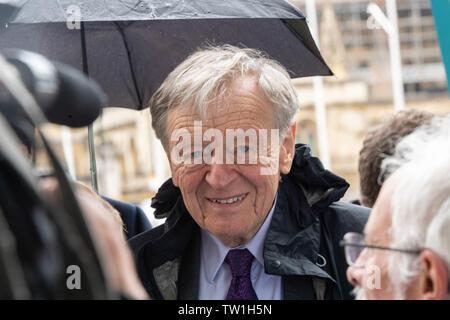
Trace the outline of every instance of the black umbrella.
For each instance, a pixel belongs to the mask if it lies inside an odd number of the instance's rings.
[[[114,0],[29,0],[23,1],[14,18],[0,26],[0,48],[19,48],[33,51],[83,70],[101,85],[109,99],[108,106],[143,109],[152,95],[170,72],[194,50],[207,42],[243,46],[261,50],[284,65],[291,73],[292,78],[319,75],[332,75],[331,71],[323,60],[311,36],[304,16],[297,8],[282,0]]]
[[[174,68],[199,46],[207,42],[234,44],[259,49],[280,62],[290,71],[292,78],[319,75],[332,75],[331,71],[324,62],[311,36],[303,14],[297,8],[282,0],[162,0],[29,0],[22,5],[12,21],[0,28],[0,49],[13,47],[38,52],[54,60],[58,60],[85,71],[102,86],[109,98],[108,106],[144,109],[150,97],[168,74]],[[79,18],[84,24],[78,23]]]

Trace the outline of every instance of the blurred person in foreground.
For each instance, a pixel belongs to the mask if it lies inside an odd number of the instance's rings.
[[[106,201],[116,210],[117,210],[124,225],[123,231],[126,236],[126,240],[128,240],[140,233],[141,233],[152,228],[152,225],[145,213],[140,206],[130,203],[119,201],[105,196],[101,196],[102,199]]]
[[[152,228],[152,226],[144,211],[137,205],[116,200],[105,196],[101,196],[100,200],[105,200],[112,208],[109,209],[119,212],[119,217],[124,226],[121,231],[126,234],[126,241],[136,235]],[[19,146],[22,151],[24,156],[31,162],[35,156],[36,149],[35,145],[34,128],[27,123],[22,122],[16,120],[11,123],[18,137],[20,142]],[[45,176],[55,174],[52,172],[41,172]],[[75,182],[80,186],[84,185],[78,182]]]
[[[410,109],[400,111],[390,115],[384,119],[377,125],[371,128],[365,136],[362,149],[359,154],[359,162],[358,166],[360,179],[360,183],[361,205],[372,208],[379,194],[384,178],[380,173],[380,166],[383,159],[388,156],[392,155],[399,140],[410,133],[417,127],[429,121],[434,116],[431,113],[414,109]]]
[[[255,50],[227,46],[200,49],[183,62],[166,78],[149,102],[153,127],[164,148],[169,159],[172,177],[162,185],[152,202],[157,217],[167,217],[165,224],[134,237],[130,243],[136,255],[139,275],[151,297],[158,299],[350,299],[351,286],[345,279],[345,256],[337,243],[346,232],[362,230],[368,215],[368,209],[339,201],[349,186],[345,180],[324,169],[318,158],[313,157],[308,146],[295,143],[295,115],[300,105],[287,71],[277,62],[267,58]]]
[[[419,127],[412,133],[401,140],[396,147],[394,155],[388,157],[382,161],[382,174],[388,177],[382,187],[364,231],[364,235],[351,233],[344,236],[345,248],[349,267],[347,273],[349,281],[356,286],[355,291],[356,299],[449,299],[450,251],[450,116],[434,118],[431,123]]]
[[[142,211],[138,206],[99,196],[91,189],[80,182],[74,181],[76,198],[82,211],[83,216],[90,231],[106,276],[112,288],[122,294],[124,298],[139,299],[147,299],[148,296],[138,278],[132,254],[126,241],[137,234],[151,228],[150,224]],[[35,145],[33,127],[17,121],[12,123],[19,139],[18,144],[27,160],[32,161]],[[39,187],[49,201],[58,204],[61,200],[60,188],[57,180],[53,174],[49,176],[42,176],[39,182]],[[18,126],[19,122],[23,126]]]
[[[148,296],[141,284],[137,275],[135,266],[132,255],[126,241],[123,222],[119,213],[112,205],[103,199],[88,187],[80,182],[75,182],[75,194],[93,239],[107,278],[112,288],[123,294],[123,297],[134,299],[147,299]],[[50,201],[56,202],[60,201],[60,194],[57,179],[51,178],[45,178],[40,181],[40,188]]]

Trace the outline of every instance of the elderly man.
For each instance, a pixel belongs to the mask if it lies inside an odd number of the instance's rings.
[[[449,287],[450,261],[450,116],[443,118],[436,118],[428,125],[423,125],[400,141],[396,148],[395,154],[383,160],[382,171],[385,175],[392,173],[383,185],[363,234],[348,233],[344,238],[347,259],[350,266],[347,272],[349,281],[356,285],[355,294],[358,299],[450,299]]]
[[[294,119],[298,106],[296,94],[286,70],[274,60],[267,59],[255,50],[224,46],[200,50],[189,57],[171,73],[151,99],[150,104],[153,126],[169,158],[172,176],[159,190],[153,201],[156,216],[168,218],[164,225],[137,236],[130,243],[135,253],[140,277],[151,297],[158,299],[337,299],[350,298],[351,285],[345,280],[345,261],[343,251],[337,244],[345,232],[362,230],[369,212],[361,207],[339,202],[348,187],[346,182],[323,168],[319,160],[311,156],[310,149],[304,145],[294,145],[295,130]]]

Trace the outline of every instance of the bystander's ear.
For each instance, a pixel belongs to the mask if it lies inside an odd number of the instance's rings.
[[[422,268],[422,274],[420,278],[420,290],[421,298],[427,300],[440,300],[445,299],[448,293],[448,277],[446,268],[441,258],[431,250],[427,249],[421,252],[420,259]]]
[[[288,174],[290,171],[292,165],[295,149],[295,140],[296,124],[293,124],[290,131],[289,130],[283,141],[282,145],[280,149],[280,155],[279,160],[280,168],[280,172],[284,174]]]

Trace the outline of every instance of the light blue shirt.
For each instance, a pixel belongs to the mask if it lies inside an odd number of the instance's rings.
[[[214,236],[205,230],[201,229],[201,257],[199,291],[199,300],[224,300],[228,292],[232,277],[230,269],[228,265],[224,260],[230,248],[226,246]],[[272,217],[275,208],[276,198],[272,207],[265,221],[254,237],[246,244],[232,249],[242,249],[246,248],[252,253],[255,258],[252,263],[250,276],[253,287],[259,300],[280,300],[282,297],[282,291],[281,276],[275,275],[269,275],[264,272],[263,247],[266,236]]]

